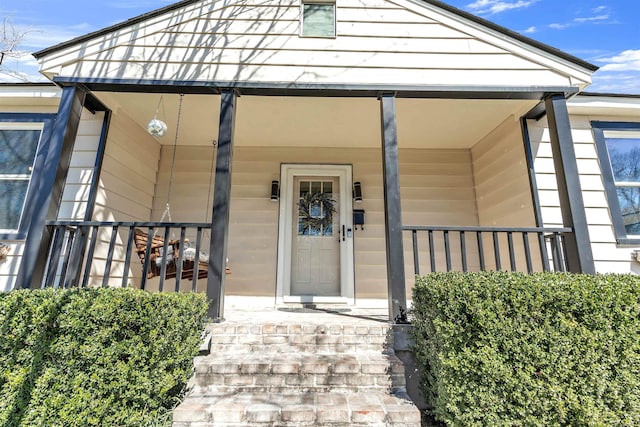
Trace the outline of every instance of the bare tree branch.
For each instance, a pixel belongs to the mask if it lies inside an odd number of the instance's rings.
[[[5,57],[20,57],[26,53],[16,49],[19,45],[28,33],[28,31],[21,31],[16,28],[10,18],[6,17],[2,20],[2,24],[0,27],[0,66]]]

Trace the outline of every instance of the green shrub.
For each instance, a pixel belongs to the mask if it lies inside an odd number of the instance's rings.
[[[177,403],[192,369],[192,359],[197,353],[200,336],[206,317],[206,298],[200,294],[152,293],[130,289],[85,289],[62,291],[15,291],[0,296],[0,417],[0,426],[126,426],[153,425],[160,420],[168,420],[167,414]]]
[[[640,277],[628,275],[597,275],[490,273],[440,273],[419,278],[413,295],[415,349],[422,376],[422,388],[435,418],[451,426],[640,426]]]

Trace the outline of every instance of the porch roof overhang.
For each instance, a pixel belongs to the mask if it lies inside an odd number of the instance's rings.
[[[514,99],[541,100],[547,95],[560,93],[568,97],[580,92],[579,87],[553,86],[477,86],[454,85],[450,86],[440,85],[383,85],[324,83],[275,82],[213,81],[130,79],[117,79],[56,76],[53,80],[59,87],[81,85],[92,91],[194,94],[219,94],[226,90],[234,90],[241,95],[274,96],[339,97],[379,97],[384,94],[392,94],[397,98],[483,99]]]
[[[114,111],[123,111],[143,129],[154,114],[160,94],[164,94],[165,113],[162,119],[168,124],[169,132],[159,143],[170,145],[175,139],[178,94],[186,94],[181,124],[190,129],[188,137],[180,137],[180,144],[209,145],[217,133],[217,117],[219,113],[219,93],[233,89],[239,96],[239,116],[236,126],[236,145],[241,146],[291,146],[373,148],[379,145],[379,106],[377,99],[384,95],[391,95],[398,99],[398,122],[401,146],[405,148],[425,148],[468,149],[508,119],[517,120],[552,93],[569,96],[578,92],[578,88],[566,87],[512,87],[458,86],[359,85],[299,83],[295,84],[273,83],[131,80],[59,77],[54,80],[61,86],[77,85],[90,89],[95,97]]]

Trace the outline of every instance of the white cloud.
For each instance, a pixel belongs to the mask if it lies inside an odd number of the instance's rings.
[[[636,50],[626,50],[615,56],[607,58],[601,58],[597,61],[606,64],[599,69],[602,71],[614,71],[618,72],[635,71],[640,72],[640,49]]]
[[[593,83],[587,90],[591,92],[599,92],[606,93],[610,92],[614,93],[635,94],[640,94],[640,72],[634,72],[622,74],[618,73],[609,73],[598,70],[593,76]]]
[[[577,18],[574,19],[574,22],[579,23],[589,22],[602,21],[609,19],[609,15],[607,14],[605,15],[600,15],[591,17]]]
[[[549,28],[561,30],[569,27],[573,25],[570,23],[561,24],[559,23],[553,23],[548,25]]]
[[[537,2],[539,0],[518,0],[514,1],[494,0],[476,0],[476,1],[467,5],[467,8],[471,9],[474,13],[491,15],[510,10],[525,8]]]
[[[560,23],[553,23],[548,25],[549,28],[553,29],[562,30],[574,26],[582,24],[612,24],[617,22],[611,18],[611,14],[609,12],[609,8],[605,6],[599,6],[591,10],[594,16],[587,16],[577,17],[568,22]]]
[[[522,33],[527,34],[532,34],[537,32],[538,30],[536,26],[532,26],[522,31]]]

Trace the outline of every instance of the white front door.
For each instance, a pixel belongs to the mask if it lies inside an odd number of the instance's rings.
[[[350,165],[282,165],[281,174],[280,226],[279,232],[277,292],[278,302],[337,302],[354,303],[352,199],[352,178]]]
[[[294,177],[294,193],[299,196],[294,198],[292,205],[293,225],[291,280],[291,296],[340,296],[340,286],[339,241],[340,237],[339,210],[339,189],[337,177]]]

